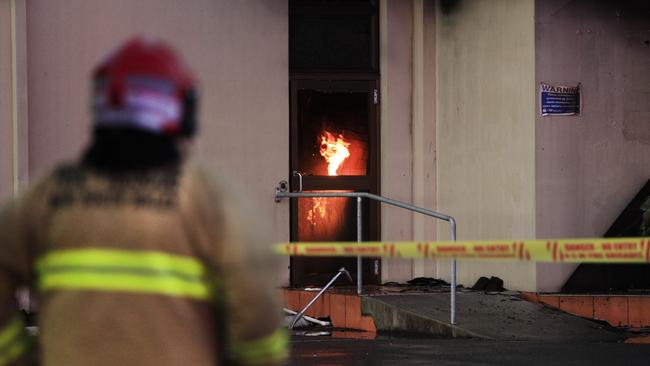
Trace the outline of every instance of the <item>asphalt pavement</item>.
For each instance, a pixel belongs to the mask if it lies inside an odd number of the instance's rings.
[[[405,338],[351,339],[327,337],[308,337],[293,335],[292,340],[292,350],[291,365],[438,365],[442,366],[461,365],[599,365],[650,365],[650,345],[614,343],[562,342],[511,341],[470,339],[435,339]]]

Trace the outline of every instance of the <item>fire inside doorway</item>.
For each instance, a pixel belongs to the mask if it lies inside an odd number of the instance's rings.
[[[301,183],[304,192],[364,192],[379,193],[378,178],[379,137],[378,116],[377,5],[375,1],[307,1],[290,1],[290,135],[290,169],[292,190],[297,190]],[[302,198],[291,201],[291,241],[357,241],[356,200],[348,198]],[[291,285],[296,286],[322,286],[342,267],[348,269],[356,280],[356,258],[316,258],[294,257],[291,261]],[[362,240],[378,240],[378,206],[371,202],[362,202]],[[380,259],[370,258],[363,261],[363,284],[378,284],[380,280]],[[347,280],[342,278],[337,284],[345,284]]]
[[[351,192],[356,191],[377,192],[377,106],[374,102],[375,81],[339,81],[295,80],[291,82],[292,96],[292,152],[292,171],[300,172],[303,191]],[[302,198],[292,202],[292,241],[356,241],[356,200],[348,198]],[[352,258],[292,258],[292,285],[321,286],[343,266],[352,273],[356,273],[356,260]],[[363,240],[373,240],[377,238],[377,206],[370,202],[363,202]],[[364,260],[364,284],[377,283],[379,279],[379,260]],[[298,178],[295,174],[291,187],[300,187]]]

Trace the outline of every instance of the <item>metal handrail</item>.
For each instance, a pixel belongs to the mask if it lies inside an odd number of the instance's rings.
[[[290,192],[286,191],[287,186],[286,182],[281,182],[276,189],[275,198],[276,202],[280,202],[284,198],[319,198],[338,197],[357,198],[357,242],[362,242],[362,211],[361,206],[363,197],[405,209],[441,220],[449,222],[451,234],[451,240],[456,241],[456,220],[451,216],[385,197],[366,192]],[[451,306],[451,315],[450,324],[456,325],[456,289],[457,285],[456,260],[452,258],[451,263],[451,283],[450,298]],[[361,256],[357,256],[357,293],[360,295],[362,291],[362,260]]]

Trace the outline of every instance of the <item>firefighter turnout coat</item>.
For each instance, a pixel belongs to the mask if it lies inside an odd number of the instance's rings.
[[[137,173],[109,174],[94,171],[77,164],[69,164],[56,169],[0,213],[0,365],[18,363],[31,348],[15,303],[15,290],[22,286],[33,286],[38,298],[39,337],[37,341],[40,364],[73,366],[218,365],[228,358],[238,364],[271,364],[282,361],[287,355],[287,334],[280,326],[281,316],[274,280],[277,266],[270,249],[270,239],[257,213],[245,209],[226,186],[195,164],[189,164]]]

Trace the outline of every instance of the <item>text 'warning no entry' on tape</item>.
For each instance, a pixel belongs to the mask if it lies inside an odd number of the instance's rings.
[[[388,257],[410,259],[443,259],[509,261],[537,262],[578,263],[592,262],[597,263],[650,263],[650,238],[595,238],[593,239],[568,239],[505,241],[473,241],[405,242],[324,242],[302,243],[281,243],[274,246],[276,252],[283,255],[302,256]]]

